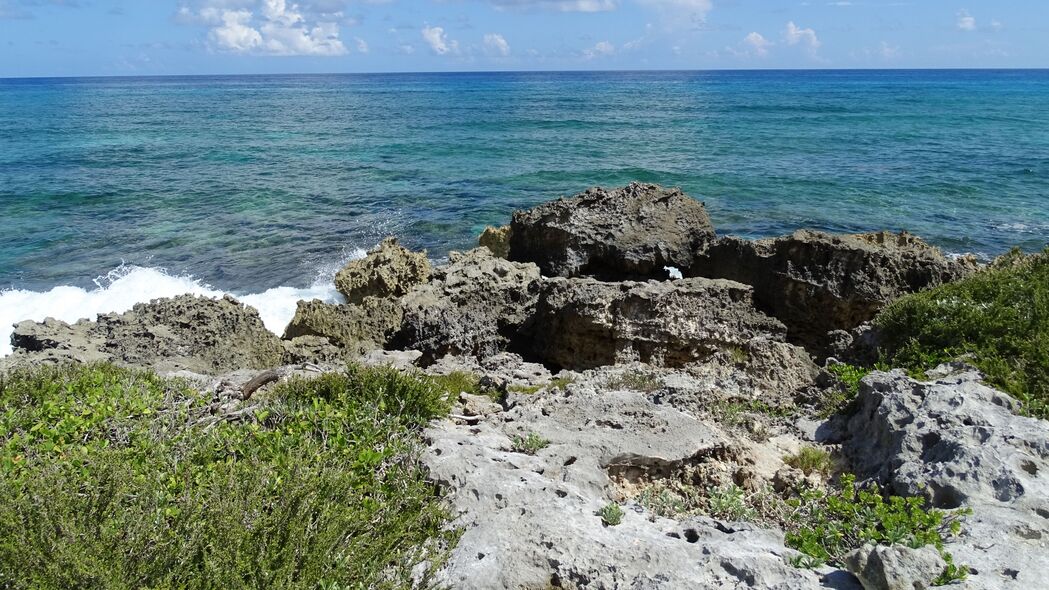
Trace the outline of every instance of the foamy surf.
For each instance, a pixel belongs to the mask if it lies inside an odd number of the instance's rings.
[[[321,269],[314,284],[305,288],[281,286],[260,293],[244,294],[219,290],[193,277],[172,275],[163,269],[130,265],[122,265],[94,280],[96,287],[91,289],[62,285],[45,292],[16,289],[0,291],[0,357],[11,354],[12,348],[10,340],[14,324],[24,320],[42,321],[49,316],[70,323],[84,318],[93,320],[98,314],[128,311],[136,304],[155,299],[187,294],[215,297],[230,294],[242,302],[257,309],[267,329],[280,336],[293,317],[298,300],[319,299],[328,302],[342,301],[342,296],[335,290],[332,278],[340,264]],[[361,258],[366,253],[359,249],[349,252],[348,259]]]

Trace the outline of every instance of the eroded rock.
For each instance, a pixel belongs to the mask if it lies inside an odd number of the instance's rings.
[[[292,340],[306,336],[323,337],[332,345],[342,350],[344,355],[356,355],[371,350],[384,348],[388,340],[400,329],[402,316],[401,306],[396,300],[367,297],[359,304],[330,304],[319,300],[299,301],[295,315],[285,330],[284,340]]]
[[[925,590],[932,587],[932,583],[944,570],[946,564],[935,547],[927,546],[916,549],[901,545],[888,546],[880,545],[866,545],[848,554],[845,558],[846,568],[859,579],[865,590]]]
[[[478,240],[479,247],[486,247],[496,256],[502,258],[508,258],[509,254],[511,230],[510,226],[493,227],[489,226],[483,231]]]
[[[519,211],[514,214],[511,225],[509,256],[511,260],[536,263],[545,276],[591,276],[607,280],[668,278],[664,267],[692,267],[694,254],[714,238],[714,229],[703,205],[677,189],[667,189],[651,184],[633,183],[625,187],[613,189],[592,188],[574,197],[546,203],[528,211]]]
[[[431,275],[432,269],[425,252],[413,252],[399,245],[394,237],[385,239],[363,259],[351,261],[335,275],[335,283],[337,290],[345,296],[350,303],[361,303],[367,297],[398,297],[407,293],[413,287],[427,281]]]

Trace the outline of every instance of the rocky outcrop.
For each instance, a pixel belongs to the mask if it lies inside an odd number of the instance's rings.
[[[582,369],[633,361],[639,361],[659,366],[679,366],[706,359],[719,351],[743,347],[752,339],[760,336],[782,339],[786,331],[781,323],[755,310],[751,304],[751,287],[729,281],[705,279],[610,283],[577,278],[573,279],[552,279],[545,282],[533,326],[534,339],[532,350],[536,357],[561,367]]]
[[[279,339],[265,328],[256,310],[228,296],[219,299],[185,295],[138,305],[124,314],[100,314],[95,322],[83,320],[71,325],[51,319],[38,323],[29,321],[18,324],[12,338],[17,354],[28,355],[37,361],[76,362],[109,361],[128,366],[153,368],[159,371],[186,370],[210,374],[237,369],[259,369],[279,365],[284,352]]]
[[[946,563],[935,547],[926,546],[916,549],[901,545],[888,546],[880,545],[866,545],[846,555],[845,562],[847,569],[857,577],[865,590],[926,590],[932,587],[932,583],[944,570]]]
[[[714,238],[714,230],[703,205],[677,189],[665,189],[656,185],[633,183],[625,187],[614,189],[593,188],[575,197],[546,203],[528,211],[515,211],[511,225],[509,256],[511,260],[536,263],[544,275],[565,277],[590,276],[606,280],[668,278],[666,267],[692,267],[694,254]]]
[[[511,230],[510,226],[494,227],[489,226],[483,231],[478,240],[479,247],[486,247],[496,256],[502,258],[508,258],[509,254]]]
[[[402,328],[396,339],[396,347],[423,351],[423,362],[428,363],[449,354],[486,358],[509,348],[516,336],[530,324],[538,297],[541,279],[539,269],[533,264],[515,263],[496,257],[486,248],[478,248],[465,253],[452,253],[449,265],[437,269],[431,282],[417,287],[401,299],[404,311]]]
[[[329,343],[343,350],[345,354],[356,355],[371,350],[384,348],[388,340],[400,329],[402,316],[401,306],[396,300],[367,297],[359,304],[331,304],[316,300],[298,302],[295,315],[285,331],[284,340],[291,340],[306,336],[317,336],[326,338]]]
[[[413,287],[427,281],[431,275],[432,269],[425,252],[413,252],[399,245],[393,237],[385,239],[363,259],[351,261],[335,275],[335,283],[337,290],[345,296],[350,303],[361,303],[365,297],[398,297],[404,295]]]
[[[974,513],[965,519],[961,538],[947,546],[957,562],[973,567],[973,588],[1033,588],[1044,584],[1044,572],[1049,571],[1049,432],[1049,422],[1015,415],[1015,402],[1005,394],[980,383],[980,374],[962,366],[944,366],[929,375],[935,380],[921,383],[898,371],[871,374],[861,382],[857,411],[848,424],[843,450],[856,472],[879,479],[897,494],[926,497],[932,506],[943,509],[972,508]]]
[[[975,263],[967,259],[951,260],[934,247],[910,234],[885,232],[854,235],[834,235],[802,229],[787,237],[754,241],[726,237],[706,248],[685,271],[685,275],[735,280],[753,286],[755,300],[760,308],[785,323],[793,340],[821,352],[828,342],[827,333],[836,330],[848,331],[869,320],[887,303],[903,295],[961,278],[976,269]]]

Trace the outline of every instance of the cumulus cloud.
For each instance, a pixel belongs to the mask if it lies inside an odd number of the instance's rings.
[[[583,57],[588,60],[611,55],[615,53],[615,46],[611,43],[607,41],[600,41],[590,48],[584,49],[582,53]]]
[[[367,42],[363,39],[359,37],[355,38],[358,53],[364,54],[369,53],[369,46]]]
[[[788,45],[801,45],[810,55],[814,56],[822,44],[813,28],[802,28],[798,26],[791,20],[786,26],[784,37]]]
[[[958,29],[964,31],[975,31],[977,27],[976,20],[967,10],[963,9],[958,11],[956,24]]]
[[[499,9],[527,9],[536,8],[553,10],[565,12],[599,12],[615,10],[617,6],[616,0],[488,0],[493,5]]]
[[[483,44],[484,42],[485,51],[490,55],[500,56],[504,57],[510,55],[510,48],[509,44],[502,35],[494,33],[484,34]]]
[[[209,47],[217,51],[244,54],[288,56],[306,55],[319,56],[334,56],[347,54],[347,49],[341,40],[339,28],[336,22],[318,20],[316,15],[308,13],[297,4],[290,4],[285,0],[205,0],[194,5],[183,4],[177,9],[175,20],[181,23],[207,26]],[[338,17],[339,13],[324,15]]]
[[[458,52],[459,48],[457,40],[449,40],[443,28],[438,26],[436,27],[425,26],[421,32],[422,38],[430,47],[433,52],[438,55],[454,54]]]
[[[743,40],[743,44],[748,47],[750,52],[757,57],[765,57],[769,53],[768,48],[774,44],[757,32],[750,32]]]

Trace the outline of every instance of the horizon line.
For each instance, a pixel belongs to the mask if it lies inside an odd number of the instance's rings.
[[[900,72],[913,71],[918,72],[959,71],[982,72],[1034,72],[1049,71],[1049,67],[947,67],[879,68],[760,68],[628,69],[504,70],[439,70],[421,71],[405,70],[401,71],[311,72],[237,73],[177,74],[127,74],[71,75],[0,76],[0,81],[25,80],[100,79],[170,78],[250,77],[330,76],[380,75],[451,75],[474,74],[583,74],[614,73],[682,73],[735,72]]]

